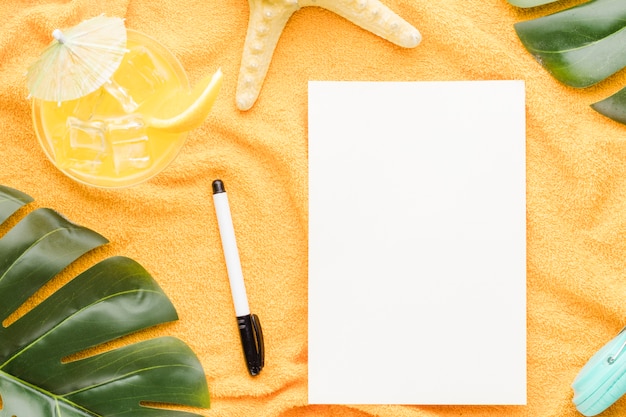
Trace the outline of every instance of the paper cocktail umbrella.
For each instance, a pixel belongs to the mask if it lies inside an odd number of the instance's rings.
[[[123,19],[101,15],[81,22],[76,26],[64,31],[57,29],[53,31],[54,40],[44,51],[40,57],[29,69],[27,73],[27,84],[30,96],[41,100],[59,102],[80,98],[96,90],[108,82],[110,78],[118,68],[127,50],[126,46],[127,34]]]

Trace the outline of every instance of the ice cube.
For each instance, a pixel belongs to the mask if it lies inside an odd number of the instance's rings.
[[[61,114],[69,114],[80,120],[88,120],[92,118],[96,112],[103,99],[103,91],[99,89],[79,99],[61,102],[58,112]]]
[[[133,47],[126,55],[125,62],[122,68],[115,73],[113,78],[118,84],[127,88],[135,103],[140,105],[150,98],[167,83],[169,71],[155,54],[143,45]]]
[[[111,148],[115,170],[118,175],[131,170],[138,170],[144,169],[150,166],[152,162],[150,144],[143,118],[138,114],[133,114],[114,118],[106,119],[106,135]]]
[[[127,89],[116,82],[112,80],[108,80],[103,86],[106,91],[119,103],[123,110],[127,113],[131,113],[135,111],[139,106],[134,99],[129,93]]]
[[[107,155],[107,146],[105,136],[106,132],[104,122],[96,120],[86,121],[70,116],[67,120],[67,133],[65,137],[61,142],[60,148],[56,155],[56,162],[61,168],[74,169],[89,173],[96,173],[102,166]]]
[[[69,142],[70,148],[78,151],[85,150],[96,152],[102,152],[106,151],[105,133],[104,126],[104,122],[96,120],[90,121],[84,121],[75,117],[71,116],[67,119],[69,134]]]

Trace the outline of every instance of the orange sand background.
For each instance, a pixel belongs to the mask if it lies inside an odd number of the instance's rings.
[[[626,324],[626,128],[594,112],[588,106],[626,85],[624,72],[589,90],[575,90],[557,83],[526,52],[515,35],[513,24],[582,1],[565,1],[528,12],[511,6],[504,0],[462,1],[385,0],[387,5],[420,30],[425,40],[416,49],[402,49],[323,9],[312,7],[299,10],[288,24],[280,41],[258,102],[248,113],[235,109],[235,89],[249,12],[246,0],[160,0],[62,1],[8,0],[0,3],[0,183],[26,192],[35,198],[34,207],[53,207],[77,223],[98,231],[112,241],[65,271],[48,291],[98,260],[118,254],[136,259],[153,275],[177,307],[180,320],[125,339],[120,343],[167,333],[181,338],[196,352],[206,372],[213,407],[200,413],[217,417],[251,416],[270,417],[315,416],[366,417],[536,416],[551,417],[576,416],[570,384],[587,359]],[[528,406],[308,406],[307,394],[307,80],[485,80],[489,79],[525,79],[527,99],[528,341]],[[178,56],[193,83],[221,66],[225,76],[219,99],[206,123],[191,133],[177,160],[157,177],[137,187],[119,190],[100,190],[75,183],[55,169],[38,146],[31,123],[24,72],[49,41],[52,29],[68,27],[100,13],[126,18],[126,26],[156,38]],[[258,378],[248,377],[241,352],[210,189],[214,178],[221,178],[227,183],[251,308],[262,318],[267,350],[266,367]],[[622,416],[626,411],[626,401],[620,401],[603,415]]]

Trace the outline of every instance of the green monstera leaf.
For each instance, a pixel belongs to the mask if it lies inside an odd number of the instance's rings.
[[[198,416],[194,413],[155,406],[154,404],[171,404],[205,408],[209,406],[209,395],[204,371],[196,356],[186,344],[173,337],[159,337],[90,356],[80,353],[122,336],[159,324],[177,319],[177,313],[168,298],[147,271],[135,261],[124,257],[108,258],[86,270],[20,317],[9,320],[19,307],[38,290],[75,260],[95,248],[108,242],[104,237],[86,228],[76,225],[50,209],[35,209],[27,214],[0,238],[0,343],[0,417],[58,417],[131,416],[135,417]],[[30,197],[16,190],[0,186],[0,223],[4,221],[30,201]]]
[[[626,0],[592,0],[585,3],[548,15],[515,24],[515,29],[520,40],[529,53],[552,75],[564,84],[577,88],[585,88],[601,82],[626,67]],[[591,106],[596,110],[608,117],[621,123],[626,119],[626,105],[618,96],[608,102]],[[531,6],[546,3],[533,0],[508,0],[511,4],[520,3]]]

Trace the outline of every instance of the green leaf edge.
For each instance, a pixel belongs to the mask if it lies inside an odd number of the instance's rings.
[[[5,186],[0,189],[0,224],[7,220],[9,217],[22,207],[34,200],[32,197],[18,190]]]
[[[507,0],[509,4],[510,4],[517,7],[524,8],[530,8],[539,6],[551,3],[558,1],[559,0]]]
[[[612,95],[598,102],[592,104],[591,108],[612,120],[622,124],[626,124],[626,86]]]

